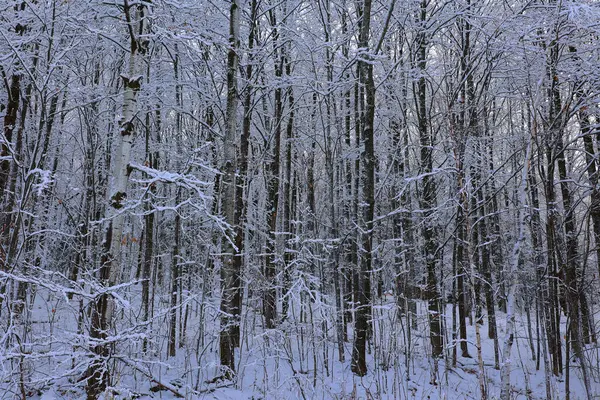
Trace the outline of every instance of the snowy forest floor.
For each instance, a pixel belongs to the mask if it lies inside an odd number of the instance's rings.
[[[242,331],[242,347],[236,354],[238,369],[236,382],[210,382],[218,374],[218,305],[191,295],[182,307],[189,307],[189,322],[176,357],[167,358],[168,311],[156,312],[152,325],[139,323],[139,311],[121,312],[116,360],[113,366],[116,377],[113,382],[115,399],[176,399],[174,392],[159,387],[161,382],[188,399],[479,399],[481,395],[474,326],[468,325],[470,358],[458,357],[456,368],[447,368],[445,360],[440,360],[436,384],[432,384],[433,362],[430,355],[425,302],[418,302],[417,329],[413,329],[408,341],[406,320],[401,318],[392,297],[380,301],[374,308],[373,334],[368,356],[368,374],[361,378],[351,373],[352,332],[344,346],[345,361],[340,363],[335,338],[333,310],[323,303],[307,301],[290,311],[291,321],[283,322],[278,330],[264,331],[257,303],[244,308]],[[77,382],[89,361],[89,346],[85,335],[76,331],[80,304],[40,291],[28,315],[30,328],[26,343],[14,344],[0,356],[2,380],[0,399],[19,398],[19,376],[26,376],[28,394],[40,400],[85,398],[83,384]],[[524,311],[517,315],[517,328],[511,362],[511,384],[514,399],[545,399],[547,391],[543,357],[538,371],[530,346],[537,352],[535,309],[530,309],[531,331]],[[485,324],[480,326],[486,390],[489,399],[498,399],[500,390],[500,371],[494,368],[494,346]],[[600,347],[590,344],[586,352],[593,398],[600,398]],[[572,400],[585,398],[579,365],[571,365],[569,383]],[[557,399],[565,399],[566,380],[563,376],[550,378],[551,394]],[[503,339],[506,315],[498,312],[500,347]],[[452,328],[452,306],[448,304],[445,317],[446,331]],[[153,333],[148,335],[150,351],[142,356],[141,345],[148,329]],[[131,301],[137,297],[137,287],[131,287]]]

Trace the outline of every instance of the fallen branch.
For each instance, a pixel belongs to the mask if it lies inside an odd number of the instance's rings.
[[[184,398],[185,396],[180,393],[176,387],[170,384],[164,383],[160,381],[153,377],[151,373],[145,371],[138,366],[131,362],[123,358],[117,358],[122,362],[138,371],[150,379],[151,383],[157,384],[149,390],[153,392],[164,390],[168,390],[169,391],[179,398]]]

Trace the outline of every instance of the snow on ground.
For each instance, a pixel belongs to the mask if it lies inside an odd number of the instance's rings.
[[[410,344],[406,337],[407,328],[405,319],[399,320],[393,301],[385,301],[374,308],[374,341],[378,345],[369,347],[368,363],[369,371],[365,377],[357,377],[350,371],[351,341],[345,344],[345,362],[339,362],[334,329],[329,309],[307,302],[302,312],[303,323],[283,323],[280,330],[264,332],[258,310],[246,306],[242,328],[245,339],[236,358],[239,362],[237,382],[208,382],[218,375],[218,322],[215,305],[203,304],[196,298],[190,298],[188,304],[191,312],[185,347],[179,349],[177,358],[166,358],[167,313],[154,319],[152,345],[153,353],[141,356],[142,326],[126,331],[129,339],[120,348],[119,356],[130,359],[130,363],[116,362],[115,399],[176,399],[175,395],[167,390],[150,391],[158,385],[146,377],[151,375],[155,381],[167,384],[189,399],[450,399],[481,399],[474,326],[468,325],[470,359],[458,357],[457,368],[446,368],[444,361],[440,360],[437,384],[432,384],[433,362],[429,356],[426,314],[426,305],[420,302],[418,310],[418,329],[413,330]],[[85,399],[82,385],[76,383],[85,367],[86,353],[84,336],[77,334],[78,302],[39,293],[31,315],[32,327],[30,344],[24,346],[31,358],[26,361],[27,377],[35,383],[29,386],[32,400]],[[514,399],[546,399],[545,373],[543,359],[538,370],[532,357],[525,314],[519,314],[513,351],[511,381]],[[499,398],[500,374],[494,367],[493,341],[488,338],[487,325],[480,327],[486,389],[490,400]],[[0,399],[19,398],[17,359],[13,348],[1,356],[0,373],[4,379],[0,391]],[[584,399],[585,395],[578,367],[572,368],[570,382],[571,400]],[[565,376],[551,379],[551,392],[556,399],[565,398]],[[598,367],[598,345],[587,348],[591,365]],[[126,312],[121,315],[123,326],[132,326],[138,313]],[[597,368],[592,379],[593,395],[600,399],[600,387]],[[200,313],[204,313],[207,323],[201,338],[198,324]],[[505,316],[498,312],[498,322],[502,344]],[[447,306],[446,327],[451,327],[452,308]],[[537,346],[535,320],[532,314],[533,343]],[[409,377],[406,373],[407,349],[411,355]],[[300,307],[294,307],[292,318],[300,319]],[[311,314],[315,323],[309,323]]]

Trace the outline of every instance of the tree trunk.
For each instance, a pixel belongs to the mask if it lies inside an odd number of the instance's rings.
[[[352,357],[352,371],[359,376],[363,376],[367,373],[366,356],[366,344],[372,312],[371,307],[371,284],[370,275],[372,271],[372,244],[373,236],[375,168],[374,139],[375,89],[373,74],[373,67],[370,62],[369,43],[372,0],[364,0],[360,12],[360,22],[359,45],[362,52],[359,59],[359,76],[360,84],[364,87],[365,99],[365,111],[363,120],[361,136],[364,148],[362,155],[363,171],[363,186],[362,191],[364,206],[363,206],[361,222],[362,232],[361,237],[362,245],[358,278],[358,306],[356,310],[355,325],[355,339]]]
[[[116,147],[117,154],[115,162],[111,165],[111,180],[108,193],[108,202],[110,206],[108,213],[109,225],[106,229],[104,244],[105,251],[100,272],[100,281],[103,287],[110,287],[117,284],[121,275],[121,266],[120,261],[123,229],[125,216],[121,210],[126,204],[129,173],[129,166],[134,138],[134,121],[137,111],[137,95],[142,83],[142,76],[138,74],[138,54],[145,55],[147,48],[147,40],[136,37],[135,32],[146,33],[148,22],[146,17],[147,5],[140,4],[135,6],[135,15],[132,15],[132,7],[126,1],[124,9],[125,16],[130,28],[130,49],[128,70],[126,74],[121,75],[124,85],[124,95],[122,117],[119,128],[120,133]],[[116,306],[111,293],[101,293],[93,302],[91,306],[91,315],[90,336],[101,343],[94,346],[93,351],[97,356],[88,369],[86,374],[88,378],[86,389],[88,400],[97,399],[109,384],[111,376],[108,365],[112,344],[103,342],[114,327],[114,316]]]
[[[236,137],[238,96],[237,85],[237,79],[239,42],[240,8],[239,0],[232,0],[230,8],[229,45],[227,68],[227,93],[226,130],[223,144],[224,150],[221,166],[222,176],[221,211],[226,222],[233,227],[235,223],[235,202],[236,184],[235,180],[236,160]],[[240,332],[234,327],[239,326],[239,309],[236,297],[240,283],[240,271],[236,269],[235,259],[236,251],[233,242],[234,238],[231,231],[222,239],[221,292],[221,304],[220,361],[225,378],[231,378],[235,372],[235,347],[239,340],[234,337]]]
[[[274,105],[273,132],[271,156],[267,171],[268,175],[267,214],[267,224],[268,234],[266,248],[265,279],[265,288],[263,300],[263,311],[266,329],[274,329],[277,323],[277,292],[275,279],[277,274],[278,257],[277,252],[277,226],[279,206],[280,186],[280,161],[283,114],[283,102],[281,85],[277,85],[274,92]],[[270,21],[273,32],[273,43],[275,78],[279,81],[282,76],[285,57],[284,50],[281,46],[275,10],[271,9],[269,13]]]
[[[238,181],[236,184],[235,227],[235,234],[236,256],[234,259],[234,270],[237,275],[236,280],[237,290],[234,296],[234,312],[237,316],[241,314],[243,293],[243,285],[241,280],[244,261],[245,231],[245,223],[247,206],[245,201],[246,187],[246,179],[248,167],[249,147],[250,132],[252,117],[252,107],[253,87],[252,83],[253,75],[253,64],[254,60],[253,53],[258,9],[257,0],[252,0],[251,4],[250,27],[248,41],[248,59],[246,67],[245,76],[247,83],[245,90],[243,109],[242,133],[240,139],[240,144],[237,162],[238,176]],[[235,348],[240,347],[240,324],[235,324],[232,328],[232,343]]]
[[[13,138],[13,133],[17,123],[17,117],[20,100],[20,86],[21,76],[17,74],[12,76],[10,86],[7,91],[8,99],[6,109],[6,113],[4,117],[4,136],[1,147],[0,154],[1,158],[0,163],[0,199],[4,199],[4,192],[9,176],[11,163],[8,159],[9,156],[14,156],[9,146]]]
[[[179,266],[180,256],[181,217],[177,212],[175,216],[174,239],[174,243],[172,255],[171,274],[171,286],[170,307],[169,316],[170,314],[169,327],[168,356],[171,357],[176,357],[176,343],[177,321],[177,312],[178,296],[180,281],[180,270]],[[178,204],[180,200],[180,189],[177,189],[176,204]]]
[[[508,289],[506,325],[506,329],[503,347],[502,359],[500,375],[501,379],[501,387],[500,400],[511,400],[511,395],[510,375],[512,363],[511,356],[513,342],[516,329],[515,323],[516,315],[516,287],[517,281],[516,277],[519,265],[522,245],[525,239],[525,223],[526,209],[528,205],[526,191],[529,170],[531,150],[531,138],[527,140],[525,155],[522,169],[520,185],[517,192],[518,204],[518,231],[511,255],[510,262],[507,267]]]
[[[443,339],[441,327],[440,308],[440,299],[436,273],[438,258],[438,248],[435,225],[433,215],[437,197],[436,183],[432,175],[433,167],[433,139],[429,127],[427,104],[427,83],[425,78],[427,58],[427,44],[426,32],[420,31],[417,37],[417,68],[421,71],[414,90],[416,95],[418,128],[419,133],[421,172],[423,176],[421,185],[422,189],[419,204],[423,212],[423,224],[424,253],[427,272],[427,286],[426,290],[429,310],[428,316],[429,322],[432,357],[436,360],[443,356]],[[419,19],[424,24],[427,16],[427,0],[422,0],[420,4]]]

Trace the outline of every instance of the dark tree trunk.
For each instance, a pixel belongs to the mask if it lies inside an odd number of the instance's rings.
[[[245,72],[245,78],[247,82],[244,98],[244,108],[241,137],[237,163],[238,173],[238,181],[236,185],[235,226],[235,235],[236,255],[234,259],[235,283],[237,290],[234,296],[234,314],[241,315],[243,293],[242,274],[244,259],[245,233],[246,205],[245,197],[246,189],[246,179],[248,167],[249,147],[250,132],[252,117],[252,102],[253,88],[252,84],[253,74],[253,63],[254,61],[253,52],[255,37],[255,32],[257,25],[257,15],[258,11],[257,0],[252,0],[251,4],[250,27],[248,41],[248,60]],[[240,347],[240,328],[239,324],[235,324],[232,328],[232,341],[234,347]]]
[[[355,329],[355,341],[352,356],[352,371],[359,376],[363,376],[367,373],[366,356],[366,345],[371,315],[371,286],[372,258],[372,244],[373,236],[375,168],[374,139],[375,87],[373,75],[373,67],[369,60],[370,56],[368,55],[371,15],[371,0],[364,0],[360,12],[360,24],[359,45],[365,52],[359,62],[359,76],[360,84],[364,87],[365,99],[365,110],[362,129],[362,142],[365,150],[362,155],[363,167],[363,186],[362,191],[364,206],[363,206],[361,223],[363,231],[361,235],[362,246],[358,284],[358,305],[356,310]]]
[[[277,323],[277,296],[276,281],[278,259],[277,250],[277,226],[279,206],[280,186],[280,161],[283,115],[283,92],[281,84],[274,89],[274,117],[271,159],[267,168],[268,177],[267,212],[267,228],[269,232],[266,245],[265,282],[266,285],[263,298],[263,311],[266,329],[274,329]],[[286,58],[285,51],[281,45],[275,10],[271,8],[269,15],[271,26],[273,30],[273,41],[275,72],[275,78],[279,81],[282,76]]]
[[[169,329],[168,352],[168,357],[175,357],[176,355],[177,310],[178,300],[178,294],[180,282],[180,270],[179,266],[180,256],[181,216],[176,212],[174,224],[174,243],[172,255],[171,274],[171,289],[169,319]],[[176,204],[178,204],[180,200],[180,189],[177,189]]]
[[[11,77],[10,87],[7,87],[8,100],[6,107],[6,113],[4,117],[4,139],[0,151],[0,155],[2,158],[0,162],[0,198],[3,202],[5,187],[7,183],[10,171],[11,162],[7,159],[11,154],[8,144],[13,140],[13,135],[17,122],[17,117],[20,100],[20,84],[21,76],[16,74]],[[3,259],[5,255],[0,255]]]
[[[426,285],[427,283],[426,293],[429,311],[428,315],[430,331],[430,340],[432,348],[432,357],[437,360],[443,356],[443,339],[441,325],[441,319],[440,298],[436,274],[438,258],[438,246],[436,238],[436,229],[433,215],[437,197],[436,183],[432,175],[433,167],[433,139],[429,127],[427,104],[427,83],[425,78],[427,58],[427,43],[426,32],[420,31],[417,38],[417,68],[421,71],[420,76],[415,85],[416,105],[420,146],[420,152],[421,172],[423,176],[421,184],[421,196],[419,200],[420,207],[423,211],[423,223],[424,255],[427,272]],[[424,24],[427,16],[427,1],[422,0],[420,5],[419,20]]]

